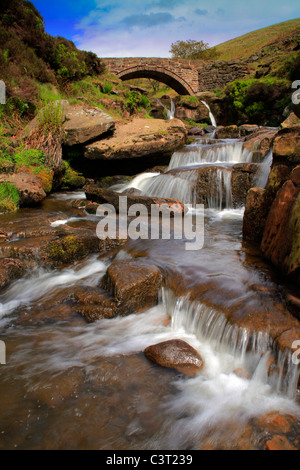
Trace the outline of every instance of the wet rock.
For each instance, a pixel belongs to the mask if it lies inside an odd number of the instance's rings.
[[[255,181],[255,177],[259,167],[257,164],[249,164],[242,163],[233,166],[232,173],[232,181],[231,185],[232,191],[232,203],[234,208],[244,206],[246,200],[247,194],[251,187],[253,187]]]
[[[287,161],[291,163],[300,163],[300,124],[296,124],[296,125],[282,129],[279,131],[275,137],[273,146],[274,160],[278,161],[279,160],[283,161]]]
[[[290,420],[294,418],[290,416],[284,416],[275,411],[271,413],[254,419],[254,424],[262,430],[267,431],[272,434],[279,433],[287,433],[291,430],[291,425]]]
[[[201,127],[193,127],[189,129],[189,134],[199,136],[203,136],[205,133],[203,128]]]
[[[289,256],[292,248],[291,245],[293,243],[290,239],[289,225],[294,205],[296,201],[299,190],[289,179],[279,191],[272,205],[268,215],[262,241],[261,248],[265,257],[272,261],[274,265],[282,268],[285,266],[290,265],[288,270],[292,270],[291,261],[285,258]],[[297,257],[298,248],[295,245],[295,257]],[[296,239],[296,245],[299,243]]]
[[[299,350],[300,340],[300,326],[299,328],[295,328],[287,330],[280,334],[276,339],[276,343],[281,351],[285,351],[286,349],[292,352],[293,353],[298,351]]]
[[[297,448],[291,444],[285,436],[276,435],[266,442],[266,450],[297,450]]]
[[[33,206],[40,203],[46,196],[43,186],[42,179],[38,176],[23,172],[20,173],[9,175],[0,176],[0,183],[6,182],[10,183],[16,187],[18,191],[20,199],[19,203],[21,207]]]
[[[213,132],[216,128],[214,126],[210,125],[206,126],[203,128],[203,129],[205,133],[209,133],[209,134]]]
[[[180,120],[174,119],[169,121],[154,119],[156,120],[142,119],[134,119],[126,124],[118,125],[113,137],[100,141],[94,143],[85,147],[85,157],[92,160],[99,159],[111,160],[113,159],[138,158],[160,154],[162,156],[171,154],[186,142],[187,134],[186,128]]]
[[[245,137],[245,141],[244,142],[243,147],[252,152],[260,151],[262,158],[268,153],[271,148],[275,134],[277,133],[277,129],[260,129],[256,132],[254,132]]]
[[[12,281],[20,278],[24,275],[25,271],[25,267],[23,263],[19,260],[10,258],[0,258],[0,288],[2,288],[8,285]]]
[[[246,136],[247,136],[250,134],[259,130],[259,126],[250,124],[247,124],[239,126],[239,132],[241,137]]]
[[[251,188],[247,193],[244,217],[243,220],[243,236],[245,240],[251,241],[255,243],[260,243],[262,239],[263,234],[269,209],[269,204],[266,197],[266,190],[262,188]]]
[[[217,128],[215,134],[215,138],[218,139],[232,139],[239,138],[239,130],[238,126],[234,125],[229,125],[231,126],[222,127],[222,126]]]
[[[111,264],[101,282],[101,287],[105,289],[113,298],[117,305],[119,314],[126,315],[133,313],[140,313],[154,306],[158,303],[158,296],[162,281],[162,276],[160,271],[156,266],[141,259],[116,261]]]
[[[112,297],[105,292],[98,288],[86,287],[87,288],[81,287],[83,288],[75,288],[75,298],[76,302],[75,309],[79,313],[90,323],[100,319],[105,319],[113,318],[118,315],[117,304]]]
[[[157,205],[163,210],[171,214],[171,216],[174,215],[174,211],[177,213],[184,214],[185,210],[184,205],[180,202],[174,199],[168,198],[148,197],[150,196],[133,195],[126,193],[127,199],[127,208],[128,208],[135,204],[141,204],[145,206],[150,214],[152,204],[153,205]],[[111,190],[99,188],[94,185],[87,185],[85,188],[85,192],[87,199],[100,204],[109,204],[113,205],[117,213],[119,212],[119,198],[122,194],[115,192]]]
[[[174,339],[160,343],[147,347],[144,351],[145,356],[154,363],[164,367],[174,368],[179,371],[193,378],[204,366],[203,360],[198,352],[186,342],[178,339]]]
[[[76,200],[72,202],[72,207],[85,210],[87,213],[92,214],[96,214],[99,204],[91,201],[85,200]]]
[[[237,376],[244,379],[250,380],[251,378],[251,374],[249,372],[242,368],[238,368],[234,370],[233,369],[233,373]]]

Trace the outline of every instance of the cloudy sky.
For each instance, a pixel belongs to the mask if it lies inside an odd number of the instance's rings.
[[[34,4],[44,17],[47,32],[56,36],[60,35],[74,41],[78,48],[95,52],[101,57],[169,57],[170,45],[178,40],[202,40],[212,46],[254,30],[287,20],[300,17],[300,0],[233,0],[229,1],[223,0],[74,0],[33,0]]]

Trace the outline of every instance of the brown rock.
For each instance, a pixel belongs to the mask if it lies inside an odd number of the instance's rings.
[[[133,313],[140,313],[154,306],[158,303],[158,296],[162,281],[162,276],[160,270],[155,266],[142,259],[134,259],[130,260],[114,261],[109,267],[101,283],[101,287],[105,289],[114,299],[117,305],[119,314],[126,315]]]
[[[232,180],[231,184],[232,192],[232,202],[234,208],[244,206],[247,197],[247,193],[254,184],[256,174],[259,168],[258,164],[250,164],[245,163],[241,164],[233,165],[232,174]]]
[[[42,179],[38,176],[23,172],[20,173],[9,175],[0,176],[0,183],[5,182],[9,182],[17,188],[20,198],[20,206],[22,207],[35,205],[39,203],[46,197],[46,193],[43,189],[42,183]]]
[[[288,235],[287,232],[292,211],[294,205],[299,191],[289,179],[279,191],[272,205],[268,215],[264,231],[261,247],[263,253],[266,258],[272,261],[273,264],[279,267],[283,267],[284,265],[285,259],[291,249]]]
[[[243,235],[244,239],[257,243],[261,242],[266,222],[269,206],[268,202],[266,198],[266,190],[262,188],[251,188],[247,194],[246,200],[245,211],[243,221]]]
[[[292,126],[296,124],[300,123],[300,120],[293,111],[287,118],[284,122],[282,122],[280,126],[283,128],[291,127]]]
[[[215,138],[218,139],[229,139],[238,138],[239,136],[239,130],[238,126],[234,125],[229,125],[231,126],[222,127],[218,127],[215,134]]]
[[[292,181],[296,186],[300,186],[300,165],[299,165],[293,169],[291,173],[290,177]]]
[[[24,275],[25,269],[24,265],[20,260],[9,258],[0,258],[0,288],[2,288],[6,286],[11,282],[16,279],[20,278]]]
[[[186,142],[187,132],[183,123],[179,119],[174,119],[169,121],[157,119],[152,120],[146,119],[134,119],[126,124],[118,125],[114,134],[111,138],[96,142],[85,147],[85,157],[89,159],[109,159],[140,158],[145,156],[166,155],[171,154]]]
[[[82,288],[75,288],[76,311],[79,313],[90,323],[100,319],[109,318],[114,318],[118,314],[116,302],[107,293],[102,291],[98,288],[86,287],[87,288],[82,287]]]
[[[94,107],[89,107],[81,105],[77,105],[73,106],[69,105],[66,109],[64,126],[65,132],[64,145],[68,146],[72,146],[85,143],[91,140],[93,140],[114,129],[115,123],[112,117],[105,113],[101,109]]]
[[[297,450],[297,448],[292,445],[285,436],[275,435],[270,440],[266,442],[266,449],[269,450]]]
[[[160,343],[148,347],[143,351],[146,357],[153,362],[161,366],[166,367],[174,368],[179,371],[184,373],[189,376],[195,376],[203,367],[203,360],[198,352],[186,342],[178,339],[174,339]]]
[[[286,128],[280,130],[275,137],[274,141],[273,150],[275,160],[282,159],[287,160],[293,163],[300,163],[300,123],[293,126]]]
[[[247,124],[239,126],[239,130],[240,136],[246,136],[255,132],[259,130],[259,126],[250,124]]]

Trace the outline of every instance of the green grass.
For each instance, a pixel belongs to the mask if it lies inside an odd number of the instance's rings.
[[[19,201],[19,195],[17,189],[11,184],[6,182],[0,184],[0,211],[3,212],[12,212],[18,209]]]
[[[219,54],[218,60],[226,60],[246,58],[256,53],[270,42],[274,41],[284,35],[296,32],[300,33],[300,18],[291,20],[254,31],[228,41],[216,46],[216,49]]]

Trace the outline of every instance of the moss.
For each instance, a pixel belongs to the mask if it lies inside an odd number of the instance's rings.
[[[291,244],[291,249],[288,261],[288,274],[292,273],[300,267],[300,194],[299,194],[293,208],[290,220],[289,227],[290,236]]]
[[[48,168],[44,166],[38,166],[40,167],[33,168],[31,172],[31,173],[36,175],[40,177],[42,181],[42,187],[46,194],[50,194],[51,190],[52,190],[53,182],[54,172]]]
[[[63,264],[70,263],[78,259],[82,258],[88,254],[88,251],[81,241],[74,236],[68,236],[64,238],[50,243],[48,247],[48,254],[51,259]]]
[[[72,169],[69,163],[65,161],[66,172],[63,181],[63,186],[68,188],[71,189],[77,189],[81,188],[85,185],[85,181],[86,181],[84,177],[81,173],[79,173]]]
[[[197,97],[195,96],[183,95],[185,96],[181,96],[179,101],[179,105],[193,108],[197,108],[198,104],[199,106],[199,101]]]

